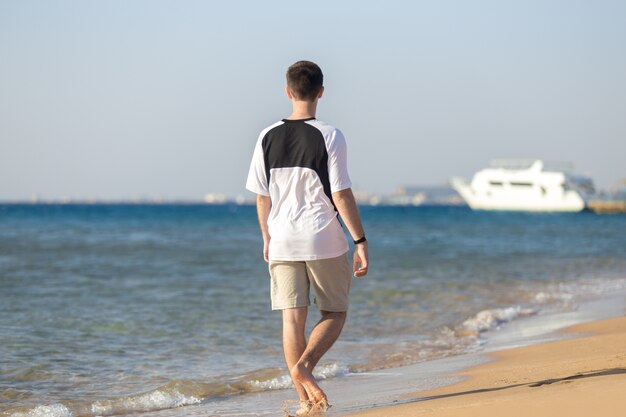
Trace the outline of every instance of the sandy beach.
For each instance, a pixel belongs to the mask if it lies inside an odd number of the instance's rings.
[[[552,342],[496,352],[489,354],[492,361],[467,369],[458,375],[465,379],[459,383],[429,391],[415,393],[396,405],[379,407],[357,413],[350,416],[386,417],[419,416],[417,415],[466,417],[481,416],[591,416],[626,416],[626,316],[611,319],[580,324],[567,328],[563,332],[573,337]]]

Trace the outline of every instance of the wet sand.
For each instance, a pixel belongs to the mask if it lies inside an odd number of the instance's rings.
[[[492,361],[472,367],[459,374],[463,381],[452,385],[407,396],[396,405],[374,408],[356,413],[350,416],[386,417],[421,416],[462,417],[517,416],[532,417],[555,416],[626,416],[626,316],[611,319],[578,324],[563,330],[573,338],[536,345],[500,351],[489,354]]]

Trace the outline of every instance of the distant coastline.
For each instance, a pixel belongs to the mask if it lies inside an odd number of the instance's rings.
[[[139,195],[131,197],[110,198],[90,197],[45,197],[34,193],[30,198],[10,199],[4,199],[0,197],[0,204],[27,204],[62,205],[68,204],[85,205],[112,205],[119,204],[130,205],[134,204],[141,205],[145,204],[164,205],[255,205],[255,196],[251,194],[241,194],[234,196],[218,192],[212,192],[197,198],[175,197],[166,197],[159,195]],[[398,186],[391,193],[376,193],[355,189],[354,193],[359,205],[374,206],[380,205],[405,206],[468,206],[463,198],[449,185]],[[601,190],[590,200],[605,201],[625,200],[626,191],[626,187],[617,187],[610,190]]]
[[[252,194],[246,195],[229,196],[223,193],[207,193],[203,197],[195,198],[171,198],[160,196],[141,196],[122,198],[105,198],[91,197],[85,198],[61,197],[44,197],[34,194],[28,199],[0,199],[0,204],[53,204],[57,205],[70,204],[79,204],[83,205],[98,204],[108,205],[113,204],[158,204],[191,205],[203,204],[214,205],[251,205],[255,204],[255,198]],[[456,191],[447,185],[441,186],[435,185],[431,186],[399,186],[392,192],[388,194],[376,193],[355,190],[355,196],[360,205],[411,205],[415,206],[424,205],[446,205],[462,206],[466,204]]]

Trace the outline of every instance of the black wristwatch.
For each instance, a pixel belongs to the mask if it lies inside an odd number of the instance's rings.
[[[353,240],[354,245],[362,243],[367,241],[366,237],[365,236],[365,235],[357,240]]]

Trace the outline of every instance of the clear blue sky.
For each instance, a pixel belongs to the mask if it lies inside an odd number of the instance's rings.
[[[607,187],[626,177],[626,2],[622,1],[377,1],[230,1],[0,1],[0,199],[28,199],[34,192],[45,198],[130,198],[137,195],[200,199],[207,192],[247,195],[244,186],[252,150],[260,129],[289,114],[290,106],[283,93],[285,69],[296,60],[307,59],[317,62],[325,72],[326,93],[318,109],[318,117],[341,128],[347,137],[351,175],[356,189],[388,193],[399,184],[442,184],[452,175],[470,176],[494,157],[538,158],[573,162],[578,172],[591,175],[598,185]]]

